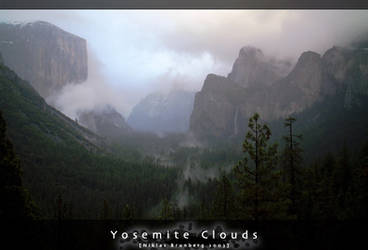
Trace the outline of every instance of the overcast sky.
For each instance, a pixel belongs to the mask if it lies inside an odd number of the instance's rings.
[[[345,45],[355,37],[368,31],[368,10],[306,10],[302,11],[292,10],[129,10],[0,10],[0,21],[30,21],[41,20],[50,22],[69,32],[79,35],[87,40],[90,60],[89,77],[87,82],[79,86],[65,88],[62,94],[54,100],[64,112],[73,117],[77,109],[87,109],[107,103],[112,105],[127,117],[133,105],[147,94],[158,91],[168,91],[174,88],[199,91],[207,74],[212,73],[227,75],[242,46],[251,45],[258,47],[267,55],[296,60],[303,51],[312,50],[321,53],[334,45]]]

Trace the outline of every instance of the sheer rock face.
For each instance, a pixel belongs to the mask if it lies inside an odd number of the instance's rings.
[[[133,131],[126,122],[123,116],[119,113],[112,107],[108,105],[95,110],[88,111],[82,112],[78,115],[79,119],[79,123],[92,131],[97,134],[109,138],[116,138],[114,137],[125,135]]]
[[[334,47],[326,52],[322,57],[317,53],[309,51],[302,54],[289,74],[282,77],[281,71],[271,70],[270,62],[265,63],[265,57],[259,49],[250,48],[241,50],[238,58],[234,64],[232,72],[226,77],[218,76],[211,74],[207,76],[201,91],[196,94],[190,122],[190,129],[197,138],[216,137],[231,137],[245,132],[249,118],[254,112],[258,112],[264,120],[269,121],[285,117],[291,114],[300,112],[326,97],[340,93],[345,94],[345,104],[347,108],[355,104],[359,104],[359,95],[368,95],[368,50],[362,49],[350,49]]]
[[[151,94],[147,96],[133,108],[133,109],[127,120],[128,124],[133,128],[138,131],[151,132],[159,134],[183,132],[187,132],[189,128],[189,121],[191,113],[193,109],[194,96],[194,92],[191,92],[179,90],[173,90],[167,94],[157,93]]]
[[[3,56],[4,63],[18,74],[22,78],[30,82],[33,87],[45,98],[49,96],[54,92],[60,89],[67,83],[78,83],[86,80],[88,72],[87,65],[87,45],[85,40],[77,36],[64,31],[56,26],[46,22],[38,21],[38,22],[23,24],[14,24],[0,23],[0,51]]]
[[[232,135],[238,122],[234,117],[238,107],[241,107],[244,102],[243,98],[246,94],[245,89],[227,78],[217,75],[212,74],[208,75],[200,92],[196,93],[193,111],[190,120],[190,128],[196,135],[207,136],[228,136]]]
[[[270,90],[271,97],[270,100],[271,102],[266,105],[270,105],[271,113],[267,114],[265,118],[269,120],[280,118],[303,110],[317,101],[322,95],[323,74],[322,61],[320,55],[314,52],[309,51],[302,54],[294,68],[289,75],[275,84]]]
[[[354,105],[359,105],[360,101],[359,100],[361,96],[368,96],[368,48],[361,48],[357,49],[351,48],[333,47],[327,51],[323,57],[325,68],[331,79],[339,89],[345,90],[345,107],[349,109]]]
[[[265,56],[261,50],[250,46],[246,46],[241,49],[238,57],[233,65],[232,72],[228,75],[228,79],[244,87],[249,87],[257,85],[270,85],[278,80],[282,77],[287,75],[291,68],[291,64],[290,62],[278,60],[274,58],[269,58]]]

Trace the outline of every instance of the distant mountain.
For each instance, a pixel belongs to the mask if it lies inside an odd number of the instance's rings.
[[[134,107],[130,115],[127,120],[128,124],[133,128],[140,131],[159,133],[186,132],[189,128],[189,119],[193,108],[194,94],[193,92],[175,90],[170,92],[167,94],[163,94],[159,93],[151,94],[146,97]]]
[[[13,70],[23,79],[30,82],[30,83],[42,97],[46,98],[69,83],[77,83],[85,81],[88,75],[87,62],[87,44],[86,40],[77,36],[67,32],[52,24],[41,21],[29,23],[19,24],[0,23],[0,52],[3,57],[4,64]]]
[[[190,122],[190,129],[196,137],[203,139],[213,137],[222,138],[234,137],[244,134],[247,127],[248,118],[255,112],[259,113],[264,120],[271,121],[281,119],[291,114],[299,113],[313,106],[337,95],[343,96],[344,108],[348,109],[359,103],[364,103],[360,99],[368,96],[368,50],[360,49],[333,47],[322,56],[312,51],[305,52],[301,55],[296,64],[288,74],[283,77],[276,77],[273,73],[255,74],[256,71],[263,72],[271,72],[269,64],[258,63],[256,68],[253,63],[242,63],[243,71],[239,65],[239,57],[234,64],[233,70],[228,77],[224,77],[211,74],[207,76],[202,88],[196,95]],[[243,48],[240,53],[241,61],[253,62],[257,58],[262,58],[261,50],[253,49],[245,53]],[[241,84],[240,79],[253,79],[246,84]],[[264,79],[269,79],[270,85]]]
[[[47,104],[28,82],[24,81],[6,66],[0,63],[0,108],[7,126],[7,135],[14,146],[14,150],[19,158],[23,173],[23,184],[29,191],[40,210],[42,218],[51,219],[80,219],[125,218],[121,211],[132,203],[132,210],[140,219],[153,207],[160,203],[163,193],[171,196],[176,186],[177,170],[173,168],[169,169],[159,166],[151,160],[146,160],[143,164],[139,153],[124,153],[119,149],[117,155],[111,155],[112,149],[106,145],[100,137],[78,124]],[[5,196],[2,191],[2,202],[12,205],[15,197],[19,205],[23,196]],[[101,214],[101,208],[104,204],[109,206],[111,212]],[[120,120],[112,111],[112,116]],[[5,162],[12,159],[5,158]]]
[[[124,117],[119,113],[112,107],[108,105],[97,109],[96,109],[90,111],[80,112],[78,116],[79,120],[78,119],[79,123],[92,131],[97,134],[108,138],[112,138],[128,134],[133,131],[125,121]]]

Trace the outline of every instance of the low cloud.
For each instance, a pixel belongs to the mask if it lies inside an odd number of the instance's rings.
[[[97,110],[102,108],[107,105],[109,105],[117,109],[117,111],[123,114],[127,113],[131,107],[129,105],[129,99],[124,101],[124,97],[128,96],[122,87],[116,86],[110,84],[106,76],[101,71],[103,66],[94,55],[93,53],[89,53],[88,60],[88,79],[82,83],[70,83],[65,86],[57,93],[47,98],[47,102],[57,108],[65,114],[73,119],[78,117],[78,113],[81,111]]]
[[[0,10],[0,21],[27,21],[42,20],[50,22],[67,31],[85,38],[89,46],[89,55],[97,58],[89,63],[89,77],[87,82],[78,85],[72,84],[65,87],[59,95],[49,100],[73,118],[77,109],[90,109],[99,105],[110,104],[126,117],[137,102],[148,94],[154,92],[167,92],[173,89],[199,91],[207,74],[214,73],[227,76],[242,46],[252,45],[263,50],[264,54],[284,59],[291,59],[295,61],[302,52],[309,50],[315,51],[321,54],[334,45],[346,45],[359,36],[367,33],[368,10]]]

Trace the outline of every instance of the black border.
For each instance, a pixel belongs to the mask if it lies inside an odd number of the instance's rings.
[[[364,0],[0,0],[0,9],[368,9],[368,1]]]

